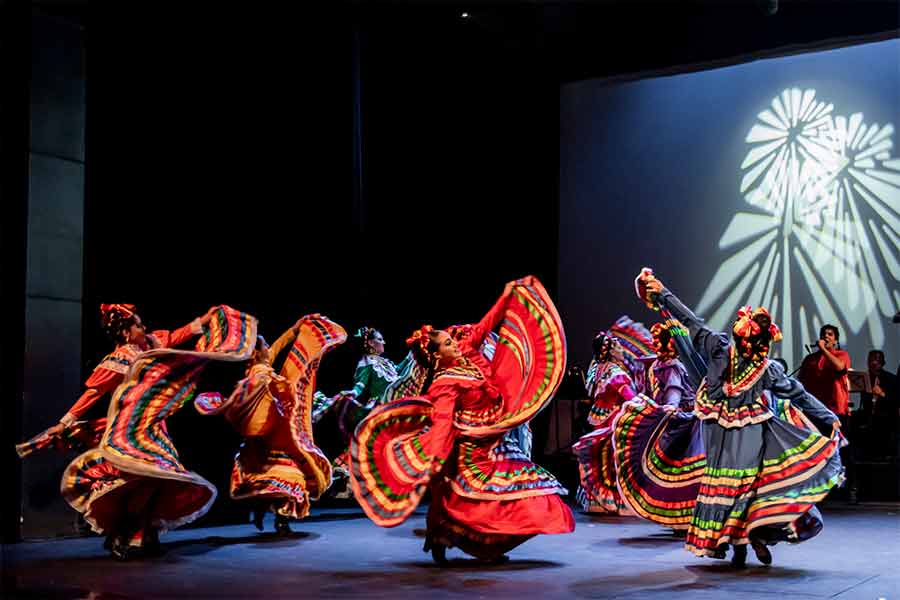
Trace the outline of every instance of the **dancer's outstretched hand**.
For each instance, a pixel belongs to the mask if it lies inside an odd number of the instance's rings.
[[[658,279],[654,277],[646,282],[646,289],[648,293],[655,294],[660,294],[665,287],[662,282]]]
[[[47,429],[45,433],[49,436],[54,436],[59,435],[67,428],[63,423],[59,423]]]

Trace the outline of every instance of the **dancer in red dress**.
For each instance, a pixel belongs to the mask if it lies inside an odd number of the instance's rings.
[[[541,284],[533,276],[508,284],[499,301],[459,344],[446,332],[424,326],[407,341],[419,361],[431,374],[423,397],[400,399],[377,409],[359,425],[351,443],[351,473],[354,492],[369,517],[380,526],[396,526],[409,517],[430,484],[432,501],[428,511],[426,548],[438,563],[444,563],[446,548],[454,546],[482,560],[503,560],[505,553],[539,533],[568,533],[574,529],[574,518],[560,496],[567,493],[551,474],[530,461],[515,445],[503,442],[506,432],[530,420],[552,397],[565,371],[565,338],[557,312]],[[498,328],[499,338],[491,363],[478,351],[487,335]]]
[[[210,361],[245,361],[251,356],[257,338],[255,318],[225,306],[212,309],[203,320],[201,334],[191,350],[171,350],[165,340],[147,341],[148,349],[137,354],[110,402],[105,429],[98,445],[77,457],[64,472],[61,488],[64,499],[81,514],[96,532],[107,534],[107,546],[119,560],[160,551],[158,534],[194,520],[207,512],[216,495],[215,487],[199,475],[183,467],[165,421],[194,397],[201,372]]]
[[[17,451],[22,458],[35,451],[50,446],[66,449],[86,450],[98,444],[106,426],[106,417],[87,421],[82,419],[86,412],[100,400],[113,392],[124,379],[136,356],[142,352],[154,348],[179,346],[201,332],[204,324],[210,320],[212,309],[207,314],[172,332],[161,330],[146,334],[146,329],[133,304],[102,304],[100,308],[102,327],[110,339],[116,344],[115,349],[102,360],[84,384],[85,390],[79,398],[58,423],[26,442],[17,446]]]

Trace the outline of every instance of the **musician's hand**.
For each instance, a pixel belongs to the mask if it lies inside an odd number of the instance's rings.
[[[650,280],[646,284],[646,289],[648,293],[653,294],[660,294],[664,288],[663,282],[655,278]]]
[[[839,419],[836,419],[832,424],[832,435],[835,435],[837,431],[841,429],[841,423]]]
[[[823,339],[819,339],[816,344],[819,350],[824,352],[826,349],[826,343]]]

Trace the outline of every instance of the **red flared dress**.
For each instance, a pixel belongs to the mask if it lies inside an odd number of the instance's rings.
[[[559,317],[539,281],[513,288],[512,294],[502,297],[459,346],[463,356],[455,366],[437,372],[425,397],[402,399],[375,410],[358,428],[351,444],[351,472],[354,492],[369,517],[380,526],[392,526],[403,522],[416,507],[429,484],[433,495],[427,518],[429,538],[434,542],[457,547],[478,558],[488,559],[498,557],[538,533],[570,533],[574,528],[573,515],[560,496],[567,492],[548,471],[530,461],[517,446],[504,440],[504,433],[529,420],[549,401],[560,382],[565,368],[565,339]],[[489,363],[478,350],[488,333],[499,327],[499,339],[493,361]]]

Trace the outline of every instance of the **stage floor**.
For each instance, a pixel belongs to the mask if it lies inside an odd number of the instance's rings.
[[[642,598],[741,599],[778,598],[897,599],[900,595],[900,507],[888,505],[852,507],[824,506],[826,528],[817,538],[798,546],[780,544],[773,549],[775,564],[769,568],[758,565],[751,551],[746,570],[734,571],[727,562],[696,558],[682,549],[682,543],[660,527],[629,518],[594,518],[578,515],[576,531],[571,535],[538,536],[511,552],[508,564],[484,566],[454,550],[449,551],[450,568],[437,568],[421,550],[424,515],[418,514],[397,529],[378,529],[357,510],[316,510],[310,519],[292,524],[295,534],[285,539],[259,533],[250,525],[181,530],[164,535],[163,542],[168,551],[165,557],[120,563],[108,557],[98,537],[22,543],[3,547],[4,598],[113,600],[139,598],[441,598]]]

